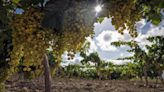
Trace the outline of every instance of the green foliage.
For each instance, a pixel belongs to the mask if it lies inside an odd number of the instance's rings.
[[[98,65],[99,67],[101,60],[99,57],[97,52],[93,53],[92,53],[88,56],[83,52],[81,52],[80,54],[84,59],[80,62],[85,63],[83,64],[90,62],[88,61],[95,63],[96,63],[97,67]]]
[[[122,41],[115,41],[117,42],[112,42],[111,45],[113,45],[117,47],[120,47],[122,45],[126,45],[132,48],[137,47],[135,46],[139,47],[138,46],[136,43],[136,41],[128,41],[130,42]]]
[[[1,31],[0,34],[0,84],[4,82],[5,82],[5,80],[9,77],[10,73],[10,68],[8,63],[10,58],[10,54],[9,54],[11,50],[11,30],[7,30],[5,31]]]
[[[0,76],[0,83],[6,82],[4,81],[7,80],[11,72],[10,71],[9,67],[6,67],[4,66],[0,68],[0,73],[1,71]]]
[[[162,72],[162,71],[164,68],[164,61],[163,63],[164,57],[164,41],[163,43],[164,37],[162,36],[157,36],[153,37],[148,37],[147,40],[153,44],[149,45],[146,45],[146,47],[148,51],[149,52],[146,52],[140,48],[140,47],[137,42],[133,41],[129,42],[124,42],[120,41],[116,42],[114,42],[111,44],[117,46],[115,47],[120,47],[122,45],[126,45],[130,47],[131,47],[131,49],[127,51],[129,52],[132,53],[130,52],[134,53],[133,57],[118,58],[120,59],[118,60],[133,60],[133,63],[135,66],[136,67],[132,69],[136,71],[137,76],[141,77],[146,72],[149,77],[153,78],[157,76],[161,76]]]
[[[64,68],[64,74],[65,72],[66,76],[73,77],[77,77],[84,78],[89,79],[87,78],[96,79],[104,79],[102,80],[107,79],[124,79],[135,78],[138,74],[138,72],[137,67],[135,63],[129,63],[126,65],[113,65],[115,64],[108,62],[110,63],[106,62],[102,62],[102,65],[106,65],[102,67],[97,70],[95,66],[81,65],[69,65],[65,67]]]
[[[104,19],[104,17],[99,17],[97,20],[98,23],[102,23],[102,22]]]
[[[150,37],[146,39],[148,40],[153,43],[151,44],[153,45],[148,45],[146,46],[148,50],[148,55],[150,56],[151,64],[152,68],[154,68],[156,69],[152,72],[157,72],[158,70],[158,73],[162,73],[162,71],[164,68],[164,61],[163,63],[164,59],[164,44],[163,40],[164,42],[164,37],[162,36],[157,36],[153,37]]]
[[[163,15],[159,12],[163,9],[161,8],[164,8],[163,4],[164,6],[164,1],[162,0],[150,0],[150,1],[146,3],[146,1],[144,2],[143,3],[144,6],[148,7],[148,10],[143,13],[145,14],[144,17],[147,17],[149,22],[150,19],[152,23],[156,25],[157,25],[161,22],[162,16]]]
[[[45,0],[11,0],[10,3],[11,1],[13,5],[20,8],[26,9],[30,7],[41,7],[42,9],[43,5],[43,4]],[[39,6],[40,3],[41,6]]]
[[[0,83],[0,92],[5,92],[5,87],[4,83]]]
[[[8,2],[4,0],[0,0],[0,92],[4,92],[4,87],[5,89],[4,83],[7,78],[8,80],[9,75],[11,74],[10,69],[8,62],[10,61],[10,58],[11,44],[12,39],[11,34],[11,30],[9,26],[8,25],[9,22],[11,18],[11,11],[13,10],[13,6],[8,3],[6,3]]]
[[[131,70],[134,70],[136,73],[135,72],[136,76],[140,76],[139,77],[143,76],[144,71],[145,72],[148,72],[148,67],[147,67],[149,64],[148,60],[149,58],[146,52],[140,48],[140,47],[136,41],[122,42],[124,41],[117,41],[119,42],[114,42],[111,44],[117,47],[120,47],[121,45],[125,45],[130,47],[131,49],[126,51],[129,51],[127,52],[134,53],[132,57],[119,58],[119,59],[126,60],[132,60],[134,64],[136,67],[133,67],[135,68]]]
[[[22,0],[12,0],[13,3],[17,4]]]
[[[12,16],[12,12],[14,8],[13,5],[12,5],[8,2],[4,0],[0,0],[0,30],[4,29],[3,30],[10,28],[8,26],[9,21],[10,21]]]

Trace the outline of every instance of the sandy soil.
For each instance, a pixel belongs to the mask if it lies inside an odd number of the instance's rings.
[[[144,83],[138,81],[134,81],[116,80],[96,80],[88,79],[70,78],[55,78],[52,82],[52,88],[53,92],[164,92],[164,87],[160,84],[150,83],[152,84],[148,87],[146,87],[145,88]],[[6,83],[6,92],[44,92],[44,85],[43,78],[39,78],[41,79],[33,80],[26,80],[8,81]]]

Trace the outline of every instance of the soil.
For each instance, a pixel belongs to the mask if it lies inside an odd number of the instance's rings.
[[[154,83],[150,83],[152,84],[147,87],[143,85],[145,84],[139,81],[120,80],[107,80],[89,79],[71,78],[54,78],[52,82],[52,88],[53,92],[164,92],[164,86],[161,85],[163,84],[157,83],[159,84]],[[44,83],[43,78],[38,78],[40,79],[30,80],[21,79],[17,80],[13,80],[7,81],[5,85],[6,89],[6,92],[44,92]]]

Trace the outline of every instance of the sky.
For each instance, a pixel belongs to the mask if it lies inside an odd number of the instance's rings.
[[[131,49],[127,46],[116,47],[111,45],[111,42],[122,40],[120,41],[127,41],[134,40],[138,42],[140,46],[143,50],[146,50],[145,45],[151,45],[151,43],[146,40],[147,37],[152,36],[164,36],[164,20],[162,20],[160,24],[157,26],[154,25],[150,22],[146,22],[146,20],[145,19],[141,19],[140,21],[136,23],[136,28],[138,33],[138,37],[134,38],[133,38],[129,35],[127,30],[124,30],[124,35],[122,35],[119,33],[118,32],[111,23],[111,19],[106,17],[102,23],[95,23],[94,25],[94,29],[95,35],[93,39],[89,38],[90,37],[86,38],[90,43],[91,44],[90,46],[89,53],[96,52],[100,55],[99,56],[102,60],[114,62],[112,63],[117,64],[123,64],[130,61],[128,61],[116,60],[116,59],[125,57],[130,56],[132,56],[132,53],[127,52],[128,49]],[[79,55],[79,53],[77,54],[76,55],[74,59],[68,61],[67,58],[66,53],[61,57],[63,57],[63,61],[62,65],[75,64],[79,63],[82,59]]]

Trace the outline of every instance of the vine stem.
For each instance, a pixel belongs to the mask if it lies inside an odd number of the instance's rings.
[[[44,57],[43,61],[44,71],[44,76],[45,80],[44,78],[45,82],[45,92],[52,92],[51,89],[51,81],[52,79],[50,69],[48,58],[47,54],[45,54]]]

